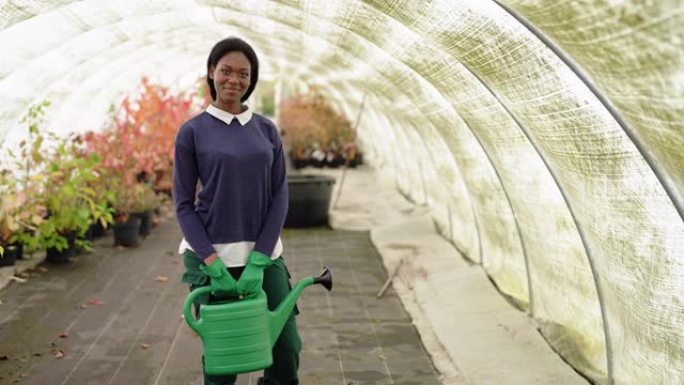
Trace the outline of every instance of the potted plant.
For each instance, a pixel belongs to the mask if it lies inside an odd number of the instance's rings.
[[[114,193],[115,198],[113,203],[114,213],[114,223],[113,227],[114,237],[114,245],[127,247],[131,247],[139,245],[142,220],[138,213],[141,208],[138,200],[142,195],[142,191],[145,187],[136,181],[130,173],[124,173],[122,174],[115,174],[111,176],[115,182],[116,186]]]
[[[138,245],[139,239],[140,219],[130,215],[136,204],[136,198],[133,188],[139,175],[145,168],[145,158],[141,162],[140,149],[135,139],[139,134],[126,123],[115,123],[100,132],[87,132],[82,137],[85,147],[85,154],[96,155],[101,158],[101,162],[96,171],[99,176],[99,183],[105,186],[113,225],[114,237],[114,244],[128,247]]]
[[[0,194],[2,202],[1,214],[4,225],[4,241],[15,248],[18,259],[21,259],[25,251],[30,253],[40,248],[40,242],[37,235],[47,211],[43,201],[42,180],[41,170],[43,159],[43,150],[45,138],[40,129],[46,109],[50,104],[47,100],[30,107],[26,114],[22,117],[21,123],[27,125],[27,139],[21,141],[16,148],[10,148],[6,150],[9,160],[7,164],[11,169],[7,168],[0,170]]]
[[[7,192],[8,180],[6,171],[3,171],[0,175],[0,189],[5,191],[0,195],[0,267],[13,265],[17,258],[17,252],[16,247],[11,242],[15,232],[19,229],[19,227],[14,218],[14,216],[11,212],[15,205],[13,205],[11,198],[9,199]]]
[[[143,183],[137,183],[133,188],[133,193],[135,197],[134,205],[130,209],[132,215],[140,218],[141,222],[139,234],[143,238],[149,235],[152,223],[153,210],[157,207],[158,203],[157,196],[151,184]]]
[[[307,166],[322,167],[338,167],[350,162],[349,156],[356,156],[353,131],[350,123],[346,117],[334,109],[331,103],[321,95],[316,93],[298,94],[280,104],[279,113],[279,125],[282,129],[284,143],[289,149],[290,157],[295,170]],[[285,222],[285,227],[307,227],[327,225],[328,213],[335,178],[324,175],[289,173],[288,178],[289,202],[288,213]]]
[[[88,182],[88,186],[94,193],[93,198],[93,202],[99,206],[98,210],[93,210],[89,228],[87,232],[90,240],[95,239],[103,236],[110,227],[114,220],[113,216],[114,212],[113,203],[115,198],[112,189],[112,181],[108,178],[106,173],[99,167],[93,169],[93,171],[97,177]]]
[[[44,198],[48,213],[47,217],[41,226],[40,237],[48,252],[48,260],[54,262],[64,262],[75,253],[75,248],[86,250],[91,250],[91,242],[84,237],[92,222],[97,221],[106,223],[112,220],[111,211],[106,201],[102,200],[98,193],[92,186],[101,177],[95,171],[101,159],[95,154],[85,155],[78,147],[80,143],[76,138],[55,138],[56,148],[52,151],[48,151],[45,160],[45,175]]]
[[[46,209],[41,202],[36,201],[34,195],[25,190],[20,193],[15,191],[16,185],[8,172],[5,170],[0,172],[0,247],[11,254],[4,256],[5,261],[0,261],[0,265],[12,263],[11,259],[22,259],[25,247],[29,252],[34,250],[39,246],[35,234],[45,217]]]
[[[140,234],[141,218],[122,212],[118,212],[115,216],[114,226],[113,224],[114,242],[114,246],[133,247],[139,246],[140,241]]]
[[[95,200],[96,192],[87,185],[98,177],[93,171],[100,160],[94,155],[84,156],[79,148],[80,142],[72,137],[59,137],[52,133],[41,129],[48,102],[43,102],[30,108],[27,114],[22,120],[28,127],[28,138],[20,143],[18,153],[9,153],[14,161],[19,177],[13,188],[16,204],[22,208],[17,220],[26,230],[14,235],[15,239],[20,241],[31,250],[46,248],[48,261],[57,262],[67,262],[77,245],[85,249],[90,249],[88,240],[77,240],[77,236],[83,236],[92,219],[107,219],[108,213],[105,206]]]
[[[350,165],[356,165],[356,159],[359,153],[355,142],[355,135],[350,122],[343,114],[339,113],[327,99],[318,93],[302,93],[282,102],[279,107],[279,119],[278,124],[281,129],[285,146],[289,148],[289,154],[292,165],[296,170],[310,165],[317,167],[338,167],[345,164]]]
[[[288,210],[285,221],[284,227],[289,228],[298,228],[319,226],[326,225],[328,221],[328,214],[335,178],[330,176],[322,175],[300,174],[291,174],[287,176],[288,184]]]
[[[98,207],[92,207],[89,227],[86,233],[86,239],[91,240],[103,236],[113,222],[113,213],[114,215],[113,203],[115,198],[113,190],[116,182],[110,177],[111,171],[105,161],[112,156],[109,156],[111,138],[106,134],[99,134],[91,131],[84,134],[75,136],[74,143],[79,143],[74,149],[80,158],[89,158],[93,160],[90,171],[93,177],[85,179],[86,188],[92,193],[92,203]]]
[[[14,233],[14,232],[18,230],[18,226],[11,215],[8,214],[6,199],[0,198],[0,267],[9,266],[13,266],[17,258],[17,247],[11,243]]]
[[[16,245],[6,245],[4,246],[0,246],[0,268],[5,267],[12,266],[16,263],[17,257],[17,249]]]

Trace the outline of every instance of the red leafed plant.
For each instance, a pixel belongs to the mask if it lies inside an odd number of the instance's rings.
[[[171,93],[167,87],[151,83],[147,78],[142,77],[142,91],[134,101],[127,96],[122,102],[118,118],[115,122],[115,128],[121,135],[121,139],[128,137],[130,142],[126,144],[134,154],[138,162],[136,171],[151,174],[157,170],[167,170],[170,166],[173,159],[173,145],[176,133],[181,124],[198,112],[194,102],[194,94],[179,93],[177,94]]]
[[[293,95],[290,99],[282,101],[279,107],[279,119],[278,124],[282,131],[284,141],[290,148],[290,156],[295,163],[295,167],[299,167],[297,162],[315,160],[318,165],[338,165],[352,152],[348,151],[356,146],[354,142],[355,134],[350,122],[345,115],[337,111],[329,100],[319,93],[312,92]]]
[[[101,132],[89,132],[83,135],[83,140],[86,145],[88,153],[98,153],[102,159],[102,174],[108,175],[127,187],[132,186],[141,179],[147,180],[156,173],[169,173],[172,165],[173,157],[173,145],[178,128],[198,111],[193,93],[172,93],[167,87],[155,84],[143,76],[141,91],[137,97],[126,96],[122,101],[118,110],[114,115],[111,125]]]
[[[116,123],[122,131],[129,131],[133,140],[133,146],[137,152],[139,161],[139,169],[148,173],[158,170],[168,168],[170,163],[173,159],[173,142],[179,127],[187,120],[197,112],[193,102],[194,94],[179,93],[175,94],[171,93],[167,87],[151,83],[147,78],[142,78],[143,90],[138,99],[132,102],[126,97],[121,106],[122,114]]]

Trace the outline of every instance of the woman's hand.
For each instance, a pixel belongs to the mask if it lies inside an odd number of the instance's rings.
[[[261,290],[263,282],[263,272],[265,268],[272,265],[271,258],[257,251],[252,251],[248,258],[248,262],[237,283],[237,290],[238,294],[245,296],[251,295],[257,293]]]
[[[200,265],[200,270],[210,277],[210,283],[212,290],[212,294],[218,296],[236,294],[236,281],[227,270],[227,268],[221,259],[215,254],[213,254],[204,260],[204,265]]]

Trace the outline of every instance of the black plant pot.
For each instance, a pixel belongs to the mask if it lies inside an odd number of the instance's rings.
[[[129,214],[127,221],[120,223],[116,223],[113,225],[114,239],[114,244],[127,247],[136,246],[139,244],[139,235],[141,222],[140,218]]]
[[[360,152],[356,154],[356,156],[349,161],[349,167],[351,168],[355,168],[358,166],[363,164],[363,153]]]
[[[6,245],[8,246],[3,245],[4,252],[2,256],[0,256],[0,267],[5,267],[14,265],[17,259],[17,252],[18,254],[17,246],[13,244],[14,245]]]
[[[289,206],[287,215],[284,226],[288,228],[300,228],[327,225],[328,217],[328,212],[335,178],[322,175],[288,175],[288,182]]]
[[[327,167],[333,168],[337,168],[344,165],[346,161],[344,157],[340,156],[336,156],[326,163]]]
[[[90,225],[89,230],[88,230],[92,239],[100,238],[100,237],[104,236],[107,230],[101,223],[100,221],[96,221]]]
[[[310,165],[310,160],[308,159],[299,159],[291,158],[291,163],[294,169],[301,169]]]
[[[139,235],[143,238],[150,234],[152,216],[152,212],[153,211],[149,210],[144,212],[130,214],[133,216],[140,218],[141,222],[139,230]]]
[[[10,246],[14,246],[16,249],[16,259],[18,260],[23,259],[23,250],[24,246],[23,243],[19,242],[15,242],[17,243],[14,243]]]
[[[64,235],[67,239],[68,246],[64,249],[60,250],[54,247],[46,249],[46,261],[52,263],[59,264],[68,263],[70,258],[76,254],[76,248],[75,244],[76,238],[76,233],[70,233]]]
[[[94,239],[91,226],[88,227],[88,228],[82,236],[80,236],[80,239],[82,239],[86,241],[92,242]]]
[[[91,245],[94,240],[94,239],[92,231],[92,225],[88,227],[88,229],[83,233],[85,234],[77,236],[77,241],[81,241]],[[76,247],[75,254],[77,255],[88,252],[88,248],[84,246],[85,247],[81,247],[77,245]]]

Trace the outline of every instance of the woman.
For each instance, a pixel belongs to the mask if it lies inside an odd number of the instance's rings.
[[[174,185],[173,189],[177,218],[184,237],[179,250],[183,255],[186,269],[181,281],[190,284],[190,290],[210,284],[213,295],[198,301],[196,311],[201,303],[210,303],[222,295],[233,293],[246,296],[256,293],[263,288],[267,295],[269,309],[273,310],[290,291],[289,274],[281,255],[283,247],[280,237],[287,210],[288,201],[285,162],[281,140],[274,124],[262,116],[254,113],[244,104],[256,86],[259,68],[258,59],[252,47],[241,39],[233,37],[218,42],[210,52],[207,63],[207,79],[213,102],[206,110],[183,124],[176,137],[174,167]],[[259,380],[259,384],[289,385],[298,383],[297,375],[300,343],[294,316],[298,312],[295,308],[273,349],[274,366],[264,370],[264,377]],[[208,376],[205,372],[204,385],[234,384],[236,376]]]

